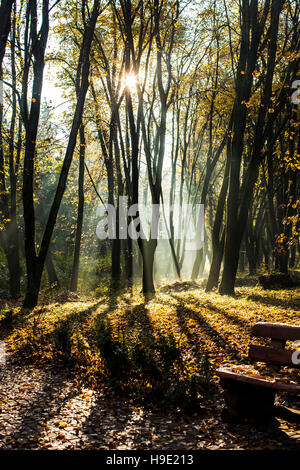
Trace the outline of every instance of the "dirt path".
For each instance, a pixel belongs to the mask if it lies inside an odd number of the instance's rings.
[[[107,398],[100,393],[89,389],[80,389],[70,375],[60,370],[48,370],[44,371],[31,367],[9,365],[0,369],[0,449],[108,449],[131,450],[154,449],[158,450],[235,449],[295,449],[300,447],[300,426],[290,425],[283,421],[275,420],[268,430],[263,430],[247,425],[232,425],[224,424],[220,417],[222,402],[215,402],[204,412],[204,416],[183,417],[173,413],[164,413],[158,410],[140,407],[129,401],[121,401],[115,397]]]

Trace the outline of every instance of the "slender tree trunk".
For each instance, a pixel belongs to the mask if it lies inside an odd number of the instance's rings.
[[[18,298],[20,295],[20,275],[19,252],[19,241],[16,214],[16,188],[17,180],[15,172],[15,166],[16,164],[14,156],[15,136],[15,125],[17,110],[16,94],[14,89],[12,95],[12,106],[10,124],[8,150],[8,158],[10,189],[7,188],[6,177],[6,160],[4,146],[4,133],[2,128],[3,122],[3,104],[0,98],[0,210],[1,216],[4,220],[4,227],[1,239],[2,246],[6,257],[9,273],[9,289],[11,298]],[[2,78],[2,65],[9,33],[11,36],[10,46],[11,62],[11,76],[12,86],[15,87],[16,83],[15,56],[15,17],[11,25],[12,8],[15,1],[7,0],[2,0],[0,8],[0,81]]]
[[[243,250],[243,246],[241,252],[240,250],[239,259],[239,271],[242,275],[245,271],[245,252]]]
[[[48,278],[48,280],[50,287],[54,288],[55,287],[59,287],[59,281],[55,268],[53,261],[52,255],[50,249],[49,251],[45,262]]]
[[[254,276],[256,273],[256,264],[257,260],[256,257],[255,248],[253,240],[250,239],[248,234],[246,241],[246,251],[248,260],[249,270],[249,274],[250,276]]]
[[[246,7],[244,19],[245,23],[245,40],[244,45],[249,52],[248,57],[242,58],[242,45],[240,53],[240,65],[245,60],[246,70],[246,84],[242,75],[237,78],[237,96],[235,104],[234,131],[231,154],[229,191],[227,205],[227,216],[223,273],[219,290],[220,294],[234,295],[234,287],[238,264],[239,250],[248,216],[248,208],[253,196],[253,188],[258,176],[259,165],[262,158],[262,149],[266,138],[264,134],[267,111],[272,93],[272,86],[276,55],[279,17],[283,4],[282,0],[273,0],[271,7],[270,39],[268,45],[268,58],[267,69],[262,98],[262,104],[260,108],[255,128],[254,140],[251,151],[251,158],[243,180],[243,185],[240,189],[240,171],[244,140],[247,113],[242,103],[248,100],[251,94],[251,87],[253,82],[252,73],[256,65],[259,42],[263,30],[257,19],[258,15],[257,2],[253,13]],[[250,33],[251,29],[251,46],[249,49]],[[240,75],[240,66],[238,71]]]
[[[125,245],[124,251],[125,257],[125,263],[126,279],[130,282],[132,281],[133,277],[133,251],[132,240],[129,236],[125,241],[124,245]]]
[[[296,252],[296,247],[294,244],[291,248],[291,254],[289,263],[289,267],[293,269],[294,268],[295,268]]]
[[[117,286],[120,280],[121,272],[121,242],[119,238],[119,206],[117,206],[116,215],[116,238],[112,240],[111,241],[111,270],[112,284],[116,286]]]
[[[77,102],[75,110],[67,147],[54,199],[50,211],[41,244],[40,250],[38,256],[36,255],[34,238],[35,228],[32,185],[33,179],[33,161],[35,144],[29,131],[26,141],[26,146],[24,172],[25,180],[23,187],[23,200],[25,227],[25,247],[28,282],[26,294],[23,304],[24,308],[33,308],[37,304],[42,274],[61,202],[66,186],[69,170],[72,160],[76,144],[78,130],[81,125],[85,99],[89,83],[90,55],[90,50],[93,38],[95,27],[99,12],[99,0],[94,0],[93,9],[89,23],[86,28],[81,48],[77,71],[77,82],[80,83]],[[40,99],[42,72],[37,73],[37,80],[39,84],[39,94],[36,94],[36,101]],[[28,207],[26,203],[29,197]]]
[[[218,282],[223,256],[225,240],[225,231],[224,229],[220,240],[214,242],[213,247],[213,256],[208,279],[206,287],[206,292],[210,292],[213,288],[218,286]]]
[[[157,244],[157,240],[151,239],[150,241],[142,240],[139,241],[139,244],[142,256],[143,262],[143,266],[142,283],[143,287],[142,289],[144,294],[150,294],[155,292],[154,282],[153,275],[154,257]]]
[[[9,288],[10,296],[14,299],[20,298],[20,278],[21,274],[19,262],[19,258],[18,253],[15,252],[15,247],[11,239],[7,238],[8,232],[7,227],[6,230],[1,233],[1,245],[3,249],[4,253],[6,257],[9,274]]]
[[[79,130],[80,136],[79,168],[78,187],[78,206],[77,221],[75,241],[73,263],[71,279],[70,290],[76,293],[78,286],[79,264],[80,260],[80,256],[81,242],[83,221],[84,209],[84,179],[85,157],[85,145],[86,147],[84,126],[82,123]]]
[[[228,147],[227,149],[227,157],[223,181],[218,200],[214,224],[212,232],[212,248],[213,252],[211,265],[207,283],[206,288],[206,292],[208,292],[218,285],[219,276],[223,255],[225,239],[225,233],[224,229],[221,238],[220,235],[221,229],[222,227],[223,217],[228,187],[229,171],[229,162]]]
[[[13,6],[14,0],[1,0],[0,13],[0,69],[2,66],[2,64],[5,53],[6,45],[8,37],[10,31],[12,6]]]

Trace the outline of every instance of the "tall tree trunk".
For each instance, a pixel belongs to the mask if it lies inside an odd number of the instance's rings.
[[[32,139],[31,124],[27,132],[25,157],[24,172],[25,180],[23,186],[23,199],[25,230],[25,247],[28,281],[26,295],[23,304],[24,308],[32,308],[37,305],[38,297],[43,269],[50,244],[62,198],[65,191],[69,170],[72,160],[76,144],[78,130],[81,125],[85,99],[89,84],[90,52],[95,27],[99,12],[99,0],[94,0],[93,10],[88,24],[86,27],[81,47],[77,70],[77,77],[76,82],[81,84],[78,87],[78,96],[66,151],[55,195],[50,211],[41,244],[38,256],[36,254],[35,241],[34,237],[35,233],[35,222],[33,202],[33,163],[35,143]],[[41,79],[43,75],[43,68],[36,71],[36,80],[39,85],[39,93],[34,93],[36,100],[33,104],[38,100],[40,104],[40,95],[42,83]],[[37,118],[36,128],[38,123]]]
[[[27,6],[27,13],[28,23],[30,17],[30,41],[25,47],[25,64],[23,76],[22,116],[24,121],[25,131],[25,151],[23,173],[23,184],[22,193],[23,205],[25,254],[27,275],[27,290],[24,302],[24,307],[33,306],[37,305],[37,299],[41,281],[42,269],[37,263],[36,246],[36,240],[34,198],[34,191],[33,187],[34,175],[34,162],[36,151],[36,144],[41,102],[41,96],[43,81],[45,51],[48,39],[49,25],[49,0],[43,0],[42,17],[42,26],[39,34],[37,28],[38,15],[36,2],[30,0]],[[33,75],[32,98],[29,112],[28,108],[27,100],[28,78],[31,61],[28,51],[33,44]]]
[[[142,290],[144,294],[150,294],[155,292],[154,282],[153,275],[154,257],[157,244],[157,240],[152,239],[148,241],[144,240],[139,240],[139,244],[142,256],[143,262],[142,287],[143,285]]]
[[[0,13],[0,68],[2,68],[2,64],[5,53],[6,45],[8,37],[10,31],[12,6],[13,6],[14,0],[1,0]]]
[[[79,130],[80,136],[79,166],[78,189],[78,205],[77,220],[75,240],[74,253],[72,272],[71,278],[70,289],[71,291],[76,292],[78,287],[78,283],[79,267],[80,257],[81,241],[83,221],[84,207],[84,180],[85,158],[85,149],[86,145],[84,125],[82,123]]]
[[[229,191],[227,205],[227,216],[224,259],[224,268],[219,293],[229,295],[234,295],[234,287],[238,264],[240,246],[247,221],[249,204],[252,199],[254,185],[257,179],[259,166],[262,157],[261,152],[266,138],[265,131],[265,123],[267,115],[267,111],[272,93],[272,86],[276,55],[279,17],[283,4],[282,0],[273,0],[271,7],[270,39],[268,45],[268,58],[267,69],[262,98],[262,104],[260,108],[255,128],[255,133],[250,162],[245,174],[242,187],[240,189],[240,173],[241,161],[244,143],[244,135],[246,126],[247,108],[242,104],[250,99],[251,93],[253,71],[256,65],[259,44],[261,35],[263,31],[264,23],[258,23],[258,17],[257,2],[255,2],[255,9],[250,16],[249,6],[245,8],[243,29],[245,37],[241,47],[237,83],[237,97],[235,103],[234,130],[231,153]],[[246,68],[246,81],[240,72]],[[252,34],[250,44],[250,29]],[[242,45],[246,47],[244,53]],[[240,68],[244,61],[244,68]]]
[[[12,107],[10,119],[9,139],[7,155],[8,153],[8,158],[10,189],[7,188],[6,177],[6,163],[4,143],[4,133],[2,128],[3,122],[3,104],[0,96],[0,211],[4,221],[4,226],[1,243],[6,257],[9,273],[9,290],[12,298],[18,298],[20,295],[20,278],[19,247],[19,240],[16,213],[16,198],[17,182],[16,171],[19,154],[18,150],[15,160],[15,127],[17,111],[17,105],[15,88],[16,84],[15,53],[15,27],[16,21],[15,16],[11,26],[11,19],[12,7],[15,1],[6,0],[2,0],[0,10],[0,81],[2,78],[2,64],[5,52],[9,31],[11,36],[10,44],[11,64],[11,80],[13,89],[12,94]]]
[[[59,281],[55,268],[53,261],[52,255],[50,249],[47,255],[45,263],[48,277],[48,281],[51,288],[58,287],[59,287]]]
[[[213,288],[218,286],[218,282],[223,256],[225,240],[225,230],[223,230],[222,235],[220,241],[219,239],[213,243],[213,256],[208,279],[206,287],[206,292],[210,292]]]
[[[124,242],[125,248],[124,246],[125,264],[126,278],[130,283],[133,279],[133,251],[132,240],[129,236]]]
[[[227,156],[225,169],[224,176],[218,200],[216,212],[215,219],[212,232],[212,247],[213,253],[211,265],[207,283],[206,288],[206,292],[208,292],[218,285],[219,276],[223,255],[224,246],[225,240],[225,233],[224,229],[221,238],[220,234],[222,226],[224,210],[226,200],[226,196],[228,188],[229,172],[229,167],[230,163],[229,159],[228,150],[227,148]]]

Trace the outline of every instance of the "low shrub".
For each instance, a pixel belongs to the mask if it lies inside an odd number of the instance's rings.
[[[68,362],[72,362],[82,364],[88,364],[91,360],[91,354],[90,347],[81,330],[78,324],[70,321],[63,321],[56,329],[54,332],[54,337],[55,353],[62,359]]]
[[[71,355],[71,338],[74,326],[70,321],[62,321],[54,331],[54,339],[55,351],[66,359],[70,359]]]
[[[198,373],[190,371],[184,361],[176,338],[171,334],[165,335],[161,333],[156,336],[146,336],[143,332],[126,334],[120,339],[118,335],[114,335],[111,327],[106,321],[100,320],[97,326],[96,343],[107,373],[111,387],[118,393],[125,393],[147,402],[163,402],[173,407],[178,408],[187,413],[199,411],[201,402],[209,397],[211,375],[209,361],[205,358],[201,359]]]

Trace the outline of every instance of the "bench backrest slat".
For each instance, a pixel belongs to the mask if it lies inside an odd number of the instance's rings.
[[[296,350],[285,349],[286,341],[295,341],[300,340],[300,326],[296,326],[280,323],[257,322],[253,327],[251,331],[251,336],[262,338],[270,338],[271,342],[269,346],[263,346],[251,344],[249,350],[249,358],[253,361],[271,364],[275,367],[282,366],[287,366],[293,368],[299,369],[298,358],[298,354],[296,360],[293,356]]]
[[[266,337],[274,339],[295,341],[296,340],[300,340],[300,326],[296,326],[280,323],[273,323],[257,322],[253,327],[251,332],[252,336],[259,337]]]
[[[262,346],[256,345],[251,344],[249,350],[249,358],[254,361],[267,363],[276,365],[287,366],[293,368],[299,369],[299,364],[293,363],[292,356],[294,352],[293,350],[279,349],[275,349],[271,347]]]

